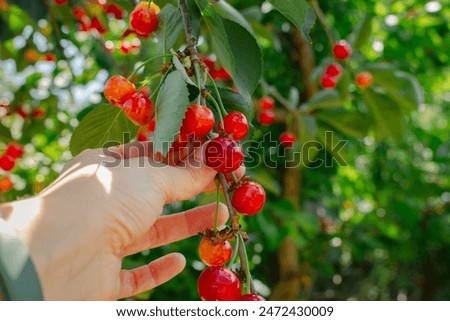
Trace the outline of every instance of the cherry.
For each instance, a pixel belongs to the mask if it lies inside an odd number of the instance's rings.
[[[349,44],[344,40],[341,40],[335,44],[333,48],[333,52],[335,57],[340,60],[346,60],[351,54],[351,48]]]
[[[371,85],[373,81],[373,77],[371,73],[366,71],[359,73],[356,78],[356,84],[361,88],[365,88]]]
[[[5,155],[0,156],[0,168],[6,171],[10,171],[14,168],[15,164],[15,159],[9,155],[7,154],[3,154]]]
[[[223,267],[208,267],[200,274],[197,285],[200,298],[204,301],[238,301],[241,297],[241,285],[239,280],[231,270]]]
[[[96,30],[100,33],[98,34],[103,34],[107,31],[103,25],[97,17],[93,17],[91,21],[91,23],[89,27],[90,30]]]
[[[238,144],[234,141],[228,138],[221,137],[217,137],[207,143],[205,150],[205,163],[208,167],[212,168],[220,173],[229,173],[234,171],[240,167],[243,161],[244,156]]]
[[[125,113],[130,120],[137,125],[142,126],[149,124],[153,117],[154,117],[155,111],[153,104],[148,97],[141,93],[136,93],[130,98],[124,102],[122,108]]]
[[[256,294],[246,294],[242,296],[241,297],[240,301],[264,301],[266,300],[262,297]]]
[[[253,215],[259,212],[263,207],[266,199],[266,195],[263,187],[259,184],[255,182],[246,182],[235,190],[232,199],[232,205],[236,210],[244,215],[249,216]]]
[[[333,63],[333,64],[328,65],[326,69],[325,74],[329,74],[328,75],[333,77],[337,77],[342,73],[343,69],[341,65],[337,63]]]
[[[221,266],[225,264],[230,258],[232,254],[232,248],[230,242],[226,240],[224,242],[220,242],[214,243],[209,237],[204,237],[201,241],[199,247],[199,255],[202,260],[206,265],[211,266]]]
[[[2,193],[10,191],[13,187],[14,185],[10,178],[11,177],[5,176],[0,178],[0,193]]]
[[[284,132],[280,135],[279,139],[281,144],[282,145],[286,147],[291,147],[295,144],[296,140],[296,135],[290,132]]]
[[[136,89],[135,85],[122,76],[118,75],[115,75],[108,80],[105,85],[104,94],[107,100],[112,104],[118,107],[122,107],[123,103],[136,93]]]
[[[139,3],[131,13],[130,16],[130,23],[133,28],[137,34],[143,37],[148,37],[151,33],[155,31],[158,25],[158,14],[160,9],[157,5],[152,2],[150,3],[146,1]]]
[[[119,6],[115,4],[107,4],[105,10],[105,11],[108,15],[112,15],[117,19],[122,19],[123,17],[123,9]]]
[[[23,147],[19,144],[15,143],[11,143],[6,147],[5,154],[13,158],[14,159],[20,158],[24,153]]]
[[[148,135],[149,135],[154,132],[156,124],[156,120],[154,117],[147,126],[140,127],[137,134],[137,140],[140,141],[145,141],[148,139]]]
[[[335,87],[336,85],[336,79],[328,74],[327,75],[326,73],[322,75],[321,82],[322,87],[323,87],[326,89],[331,89]]]
[[[214,116],[212,112],[208,107],[196,104],[194,104],[187,109],[180,131],[188,135],[192,135],[197,138],[202,138],[209,134],[213,128],[215,121]]]
[[[27,113],[23,108],[22,106],[17,106],[19,107],[16,107],[15,111],[17,115],[19,115],[22,119],[26,120],[28,118],[28,114]]]
[[[57,60],[56,56],[54,54],[48,53],[49,54],[45,54],[43,57],[44,60],[50,62],[56,62]]]
[[[41,107],[38,107],[34,109],[30,113],[32,117],[38,119],[43,118],[46,114],[46,110]]]
[[[211,74],[212,78],[215,80],[229,80],[231,79],[231,75],[229,73],[225,68],[221,67],[221,68],[214,70]]]
[[[265,96],[259,100],[259,105],[261,109],[266,110],[270,110],[274,108],[275,104],[275,102],[271,97]]]
[[[270,125],[274,123],[275,118],[275,114],[270,110],[265,110],[259,114],[259,118],[258,119],[260,124],[265,125]]]
[[[224,129],[221,128],[221,123],[219,123],[219,130],[224,130],[227,135],[231,135],[235,140],[240,140],[246,136],[248,132],[249,128],[247,119],[243,113],[239,112],[232,112],[222,119],[224,124]]]
[[[171,149],[175,151],[177,151],[181,149],[182,148],[187,146],[189,142],[188,136],[185,133],[181,132],[180,132],[175,139],[172,145]]]
[[[68,0],[54,0],[55,4],[60,5],[66,4]]]

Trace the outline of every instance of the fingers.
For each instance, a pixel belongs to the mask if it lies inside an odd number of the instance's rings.
[[[135,142],[127,144],[111,147],[107,149],[104,149],[104,153],[119,159],[126,159],[140,157],[144,157],[153,158],[153,143],[149,141],[141,142],[137,141],[139,142]]]
[[[148,264],[132,270],[122,270],[120,273],[120,283],[119,298],[123,298],[132,296],[154,288],[168,281],[182,271],[186,264],[186,260],[183,255],[176,253],[171,253],[156,260]]]
[[[208,228],[213,228],[214,226],[216,204],[213,203],[176,214],[160,217],[152,227],[137,241],[124,249],[124,255],[127,256],[151,248],[159,247],[163,245],[181,240],[196,234]],[[219,206],[219,226],[224,224],[228,219],[228,209],[224,204],[220,203]]]
[[[216,190],[216,183],[217,182],[213,181],[209,183],[203,191],[203,192],[208,193],[212,192]],[[235,171],[234,172],[235,176],[239,179],[245,175],[246,169],[244,165],[243,164],[240,168]],[[229,183],[233,182],[233,180],[230,174],[225,174],[225,176],[226,178]]]
[[[179,201],[189,199],[202,192],[208,184],[212,182],[217,172],[207,166],[203,160],[203,147],[195,150],[195,152],[184,162],[178,166],[165,166],[157,169],[161,179],[162,187],[166,204],[175,201]]]

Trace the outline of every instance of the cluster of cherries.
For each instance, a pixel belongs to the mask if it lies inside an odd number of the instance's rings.
[[[0,102],[0,119],[5,116],[10,116],[14,114],[16,114],[23,119],[26,120],[30,118],[35,119],[42,119],[46,114],[47,113],[45,109],[41,107],[37,107],[32,109],[28,112],[23,106],[19,105],[12,109],[10,108],[9,104],[4,103]]]
[[[24,152],[23,148],[20,144],[14,143],[9,143],[4,151],[0,156],[0,169],[5,170],[3,171],[9,172],[13,170],[18,159],[23,156]],[[0,193],[4,193],[10,191],[13,187],[13,183],[9,176],[4,176],[0,178]]]
[[[260,99],[258,104],[259,108],[259,113],[258,120],[261,125],[268,126],[273,124],[275,120],[275,115],[273,111],[274,107],[275,107],[275,103],[274,99],[268,96],[265,96]],[[281,133],[279,139],[281,145],[285,147],[292,147],[296,143],[297,139],[295,134],[286,130],[285,132]]]
[[[335,88],[340,77],[343,71],[342,66],[338,63],[330,63],[326,68],[324,73],[323,73],[320,81],[322,86],[326,89],[331,89]],[[343,61],[347,60],[351,55],[351,47],[345,40],[341,40],[335,44],[333,48],[333,53],[334,57],[338,60]],[[373,81],[373,78],[370,72],[364,71],[357,74],[355,81],[357,85],[361,88],[365,88],[371,85]]]

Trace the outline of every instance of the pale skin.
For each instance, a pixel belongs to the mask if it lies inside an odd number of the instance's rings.
[[[107,156],[101,149],[85,151],[67,163],[58,179],[44,191],[33,197],[0,205],[0,214],[15,230],[22,241],[28,248],[38,273],[45,300],[115,300],[131,296],[153,288],[171,279],[184,269],[186,261],[181,253],[172,253],[133,270],[122,270],[121,264],[124,257],[186,238],[214,225],[216,204],[210,204],[172,215],[161,216],[164,204],[193,198],[201,192],[214,189],[216,172],[203,164],[201,148],[190,155],[189,160],[177,166],[154,166],[151,143],[143,143],[140,153],[129,145],[114,148],[115,156]],[[219,225],[224,224],[228,218],[227,206],[219,205]],[[117,167],[106,167],[102,165],[102,161],[111,161],[115,158],[122,160]],[[236,174],[241,177],[245,169],[239,169]],[[130,163],[129,167],[123,166],[125,158]],[[150,161],[142,162],[141,156]]]

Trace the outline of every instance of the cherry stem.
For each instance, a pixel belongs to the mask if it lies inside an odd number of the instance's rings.
[[[219,180],[216,179],[216,205],[215,216],[214,231],[216,232],[218,231],[219,213],[220,194],[220,184]]]
[[[253,293],[255,292],[254,286],[251,275],[249,265],[248,258],[246,250],[245,243],[241,234],[238,234],[238,241],[240,244],[239,249],[239,253],[241,268],[242,272],[243,270],[245,274],[245,276],[246,294]]]
[[[238,239],[235,240],[235,245],[234,247],[232,256],[227,266],[228,269],[231,269],[236,260],[238,254],[239,248],[240,243]]]
[[[233,181],[237,183],[239,180],[236,176],[234,172],[233,172],[230,174],[233,180]]]
[[[218,98],[219,105],[222,110],[223,114],[224,115],[226,116],[228,114],[225,108],[219,91],[215,81],[214,80],[209,72],[208,71],[208,76],[212,82],[214,91]]]
[[[224,174],[220,173],[218,176],[223,189],[223,191],[228,209],[231,221],[231,224],[232,230],[237,232],[240,231],[239,217],[238,216],[232,204],[231,198],[229,192],[229,187]]]
[[[311,3],[316,14],[326,34],[332,48],[336,42],[331,32],[331,29],[317,0],[311,0]]]
[[[218,103],[211,94],[207,96],[212,102],[214,105],[219,115],[220,121],[222,128],[224,128],[223,115],[220,106],[219,107]]]
[[[130,80],[133,76],[137,74],[137,72],[149,63],[153,61],[154,60],[165,57],[171,57],[174,55],[170,54],[165,54],[163,55],[158,55],[150,58],[141,63],[128,77],[127,79]]]

